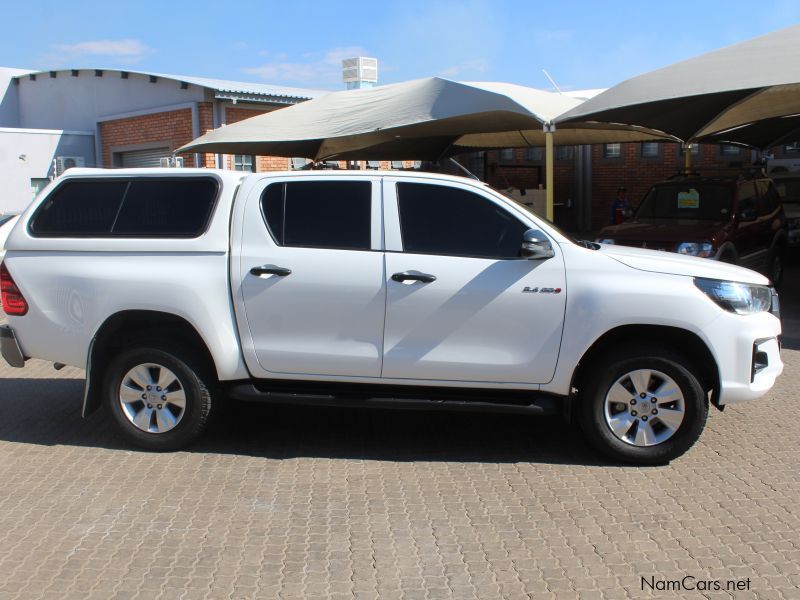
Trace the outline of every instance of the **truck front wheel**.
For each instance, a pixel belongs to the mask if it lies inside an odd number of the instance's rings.
[[[212,398],[209,390],[210,380],[198,361],[191,353],[178,349],[173,349],[154,343],[149,343],[122,352],[111,361],[106,370],[103,385],[104,402],[121,434],[130,442],[142,448],[153,451],[166,451],[180,449],[195,440],[204,430],[211,410]]]
[[[663,464],[685,453],[699,437],[704,427],[708,412],[708,401],[696,376],[687,367],[688,359],[659,348],[631,347],[601,357],[592,365],[583,385],[579,407],[579,421],[589,440],[600,450],[614,459],[641,464]]]

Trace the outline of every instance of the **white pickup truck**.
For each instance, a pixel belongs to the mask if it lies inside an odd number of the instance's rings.
[[[768,392],[783,368],[779,352],[778,297],[765,277],[744,268],[667,253],[573,241],[529,210],[480,183],[462,178],[406,172],[322,171],[249,174],[202,169],[71,170],[55,182],[21,216],[9,237],[0,275],[7,325],[0,329],[3,357],[16,368],[32,357],[86,369],[84,415],[103,405],[127,440],[152,450],[181,448],[200,434],[217,404],[228,398],[269,402],[497,411],[531,414],[561,413],[581,424],[589,440],[617,460],[657,464],[681,455],[698,439],[709,407],[752,400]]]

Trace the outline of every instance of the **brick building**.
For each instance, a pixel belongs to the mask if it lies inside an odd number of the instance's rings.
[[[647,142],[643,143],[603,144],[576,147],[564,146],[555,148],[555,222],[569,231],[596,231],[609,223],[611,206],[619,187],[626,187],[628,196],[635,206],[653,183],[675,174],[684,168],[685,153],[678,143]],[[544,184],[544,157],[542,148],[521,148],[486,152],[481,167],[487,181],[497,189],[536,188]],[[692,169],[705,174],[732,175],[752,164],[757,155],[749,149],[731,145],[699,144],[692,147]],[[777,158],[800,157],[800,144],[794,143],[771,149],[770,153]]]
[[[183,76],[154,74],[120,70],[72,69],[38,72],[0,69],[0,171],[7,192],[0,201],[0,210],[21,210],[50,179],[68,166],[124,167],[129,166],[158,166],[161,158],[172,156],[175,149],[212,129],[322,95],[322,91]],[[185,166],[200,166],[259,171],[289,168],[288,158],[200,154],[182,155]]]

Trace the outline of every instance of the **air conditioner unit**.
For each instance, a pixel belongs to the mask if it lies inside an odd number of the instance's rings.
[[[55,160],[55,172],[56,176],[59,176],[69,169],[75,167],[85,167],[85,158],[81,156],[58,156]]]
[[[173,156],[171,157],[164,157],[160,158],[160,167],[167,168],[184,168],[184,157],[179,157]]]

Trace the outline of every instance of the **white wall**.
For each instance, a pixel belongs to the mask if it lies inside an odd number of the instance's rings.
[[[22,75],[29,72],[24,70],[12,68],[0,67],[0,127],[19,127],[18,92],[17,86],[11,83],[12,77]]]
[[[205,97],[205,89],[191,84],[183,91],[178,81],[161,78],[150,84],[148,76],[130,72],[127,79],[122,79],[119,71],[104,71],[102,77],[95,77],[95,70],[80,70],[78,77],[73,77],[69,71],[58,71],[53,79],[46,73],[38,73],[34,82],[28,76],[20,78],[17,88],[19,99],[19,127],[32,128],[94,131],[98,118],[183,103],[203,101]]]
[[[90,132],[66,132],[58,130],[40,130],[0,128],[0,185],[2,189],[0,196],[0,213],[22,211],[34,197],[31,188],[31,179],[42,179],[53,175],[52,164],[55,156],[81,156],[85,158],[85,167],[94,166],[95,161],[94,144],[94,135]]]

